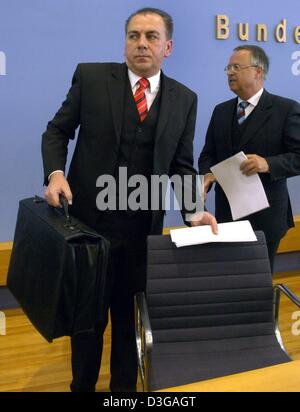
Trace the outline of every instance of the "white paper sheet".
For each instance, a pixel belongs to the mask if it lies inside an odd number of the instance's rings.
[[[174,229],[170,231],[171,239],[176,245],[178,247],[215,242],[241,242],[256,241],[257,239],[255,234],[249,221],[244,221],[224,223],[218,224],[218,234],[216,235],[212,233],[211,227],[207,225],[202,226]]]
[[[247,176],[242,173],[240,169],[240,164],[248,157],[242,152],[240,152],[235,155],[219,163],[211,168],[211,170],[224,191],[226,195],[230,205],[233,220],[239,219],[269,207],[269,204],[262,184],[258,174]]]

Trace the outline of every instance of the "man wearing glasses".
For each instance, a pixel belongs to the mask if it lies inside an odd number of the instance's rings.
[[[300,174],[300,105],[295,101],[268,93],[264,88],[264,83],[269,67],[269,59],[263,50],[257,46],[246,45],[235,48],[228,64],[225,68],[229,87],[238,97],[216,105],[207,131],[205,144],[198,161],[200,174],[205,175],[205,195],[215,181],[215,177],[210,171],[210,167],[242,150],[248,158],[241,165],[241,171],[248,176],[259,173],[263,185],[270,205],[268,209],[253,214],[248,217],[254,229],[264,231],[266,238],[272,271],[274,259],[280,240],[289,228],[294,226],[293,218],[287,186],[287,178]],[[215,192],[216,219],[220,222],[232,221],[231,211],[226,197],[220,186],[216,183]]]

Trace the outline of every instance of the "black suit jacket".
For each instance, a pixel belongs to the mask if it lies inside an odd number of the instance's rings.
[[[45,184],[47,184],[48,176],[54,170],[65,170],[68,140],[74,138],[76,128],[80,126],[77,143],[69,170],[68,180],[73,194],[73,213],[89,225],[94,226],[99,212],[96,207],[96,197],[99,191],[96,187],[96,181],[99,176],[105,174],[113,175],[117,164],[123,117],[125,85],[128,80],[127,65],[115,63],[87,63],[78,65],[73,77],[72,84],[66,99],[52,121],[50,121],[42,140],[42,150],[44,166]],[[178,82],[161,74],[161,97],[159,117],[155,137],[153,173],[159,175],[165,174],[170,176],[176,174],[182,175],[191,174],[195,176],[196,172],[193,166],[193,140],[196,116],[197,98],[196,94]],[[163,211],[154,211],[152,215],[152,233],[160,233],[163,225]]]
[[[289,227],[293,226],[293,219],[287,187],[286,178],[300,174],[300,105],[292,100],[271,94],[264,90],[258,105],[251,115],[251,120],[247,126],[239,147],[238,151],[242,150],[247,154],[256,154],[265,158],[269,165],[270,173],[259,174],[271,207],[248,217],[255,229],[264,231],[269,242],[279,240]],[[207,132],[205,144],[199,158],[199,169],[201,175],[210,172],[210,167],[233,155],[232,140],[232,134],[233,116],[237,106],[237,98],[219,104],[215,108]],[[232,220],[229,204],[221,187],[217,184],[215,189],[216,193],[216,216],[219,221],[228,221]]]

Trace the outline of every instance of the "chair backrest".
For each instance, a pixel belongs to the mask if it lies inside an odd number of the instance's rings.
[[[173,244],[169,236],[148,236],[147,288],[147,301],[154,342],[182,342],[198,340],[236,338],[269,334],[274,333],[272,280],[265,238],[263,232],[256,232],[258,242],[216,243],[179,248]]]

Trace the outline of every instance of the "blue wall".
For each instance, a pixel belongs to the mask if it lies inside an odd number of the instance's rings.
[[[0,241],[12,240],[19,199],[44,193],[40,149],[41,136],[47,123],[57,110],[68,90],[73,72],[78,62],[93,61],[123,61],[124,39],[124,22],[130,13],[141,7],[150,6],[165,9],[173,16],[175,24],[174,52],[164,65],[165,72],[195,90],[199,97],[198,115],[195,142],[195,160],[203,145],[205,133],[213,107],[219,102],[233,97],[228,89],[223,69],[233,48],[240,43],[237,36],[237,22],[250,22],[250,39],[247,43],[256,43],[255,28],[256,23],[267,23],[269,31],[267,43],[260,43],[271,58],[271,68],[265,88],[274,93],[300,100],[300,47],[293,39],[293,29],[300,24],[299,0],[288,0],[281,2],[254,0],[242,3],[235,0],[218,1],[214,0],[150,1],[128,0],[1,0],[0,7]],[[226,14],[230,20],[231,34],[229,40],[215,40],[215,16],[219,14]],[[294,213],[300,214],[299,176],[288,180]],[[275,27],[283,18],[287,18],[287,43],[281,44],[276,42],[273,34]],[[173,212],[168,214],[165,225],[182,224],[179,215]],[[212,210],[212,197],[207,204]]]

